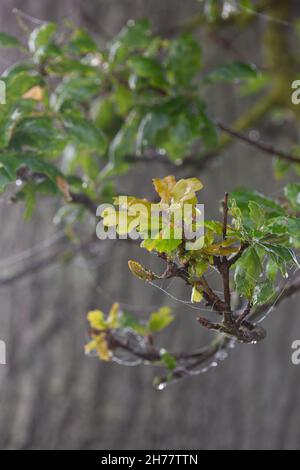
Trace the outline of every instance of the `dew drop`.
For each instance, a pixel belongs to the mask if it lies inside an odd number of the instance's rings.
[[[159,385],[158,383],[157,390],[162,391],[166,388],[166,383],[160,383]]]

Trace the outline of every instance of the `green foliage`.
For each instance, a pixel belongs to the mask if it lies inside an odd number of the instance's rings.
[[[101,310],[90,311],[87,316],[88,321],[91,329],[91,340],[86,346],[86,353],[96,351],[100,359],[106,361],[112,360],[114,355],[114,348],[120,347],[116,341],[109,343],[108,335],[122,330],[126,331],[130,330],[135,335],[144,337],[146,340],[163,330],[171,324],[174,319],[171,313],[171,309],[167,307],[162,307],[157,311],[152,313],[147,321],[141,321],[137,320],[133,317],[120,309],[119,304],[114,303],[107,317]],[[176,364],[175,359],[167,351],[163,350],[161,354],[161,362],[170,369],[174,368]]]
[[[299,245],[299,220],[298,216],[300,188],[298,184],[290,184],[284,189],[289,206],[285,207],[277,202],[257,192],[246,190],[239,190],[232,193],[229,203],[229,213],[231,217],[231,224],[228,223],[226,239],[222,238],[223,234],[222,224],[217,221],[205,221],[205,237],[198,249],[196,237],[194,248],[190,251],[183,231],[175,231],[178,223],[182,224],[182,219],[172,218],[174,208],[182,210],[186,203],[192,204],[195,215],[197,200],[196,194],[202,187],[202,183],[196,178],[176,181],[173,175],[153,180],[154,187],[161,198],[160,202],[151,205],[150,201],[129,197],[123,205],[124,197],[116,198],[115,203],[119,209],[111,219],[111,212],[103,214],[105,227],[114,226],[120,234],[130,233],[133,227],[138,231],[142,239],[141,247],[158,254],[176,263],[177,259],[188,265],[189,281],[192,287],[191,302],[201,302],[203,298],[203,289],[197,283],[209,269],[219,264],[223,258],[237,255],[244,246],[242,254],[234,265],[234,285],[237,292],[254,305],[261,305],[274,296],[274,282],[279,272],[286,278],[290,269],[299,269],[295,250]],[[138,262],[130,261],[129,266],[132,273],[140,279],[147,282],[161,278],[151,271],[143,267]],[[195,218],[183,216],[183,223],[195,232]],[[164,211],[172,215],[166,219],[158,215],[158,221],[152,215]],[[158,223],[155,239],[153,235],[153,223]],[[139,207],[138,213],[135,207]]]
[[[223,149],[228,141],[223,134],[219,140],[217,128],[207,108],[204,98],[210,89],[206,86],[219,83],[238,84],[242,95],[256,94],[271,88],[273,100],[280,106],[278,90],[273,90],[272,70],[261,74],[254,65],[240,62],[227,63],[207,71],[203,62],[202,45],[187,31],[169,40],[154,34],[148,20],[129,22],[106,46],[102,46],[85,30],[68,23],[62,29],[53,23],[46,23],[34,29],[24,41],[0,32],[0,48],[16,48],[25,53],[25,57],[2,74],[1,79],[6,85],[7,104],[1,105],[0,124],[0,193],[16,182],[13,200],[25,202],[24,218],[30,218],[40,196],[61,196],[64,202],[55,219],[72,224],[85,214],[81,204],[93,212],[96,204],[115,200],[117,219],[112,207],[102,214],[105,227],[116,227],[118,235],[126,235],[135,230],[141,238],[141,247],[166,261],[166,271],[159,276],[135,261],[129,261],[129,269],[139,279],[148,283],[180,276],[189,287],[191,303],[205,302],[224,318],[218,326],[202,319],[202,324],[246,343],[262,339],[265,335],[253,324],[239,323],[235,312],[229,312],[228,290],[234,290],[249,308],[268,306],[277,296],[276,284],[280,276],[287,277],[291,271],[299,269],[297,250],[300,246],[300,184],[287,184],[282,198],[274,200],[254,191],[239,188],[229,196],[228,221],[208,220],[204,222],[205,234],[199,239],[187,240],[182,232],[178,232],[176,212],[188,204],[192,207],[190,214],[185,216],[184,223],[194,234],[197,227],[198,192],[204,187],[198,178],[177,179],[173,176],[153,179],[153,185],[158,196],[155,203],[133,197],[115,197],[115,180],[138,159],[150,161],[152,157],[180,165],[193,153],[195,167],[205,157]],[[86,348],[86,352],[95,352],[104,361],[115,360],[119,349],[129,351],[141,360],[167,368],[167,381],[186,370],[184,361],[191,361],[193,356],[172,355],[166,349],[155,349],[154,337],[174,320],[169,308],[164,307],[152,313],[146,321],[134,318],[114,304],[107,316],[99,310],[88,313],[91,341]],[[256,7],[250,0],[236,2],[201,0],[203,8],[200,19],[217,25],[232,22],[242,24],[250,20]],[[270,108],[269,97],[250,111],[250,116],[238,120],[236,129],[245,129]],[[299,166],[293,158],[276,158],[275,163],[275,176],[281,179],[292,169],[299,173]],[[209,286],[206,275],[215,270],[223,277],[224,295],[221,299]],[[153,207],[159,213],[169,214],[169,220],[150,214]],[[292,156],[299,157],[298,146],[292,148]],[[277,114],[285,114],[280,107]],[[141,209],[138,217],[136,204]],[[231,324],[227,315],[232,313]]]
[[[200,144],[201,152],[216,148],[218,141],[216,127],[209,115],[201,94],[202,56],[200,43],[187,32],[169,41],[152,33],[150,23],[146,20],[136,21],[130,21],[106,47],[100,47],[88,32],[69,24],[62,30],[54,23],[46,23],[34,29],[27,40],[28,47],[23,46],[18,39],[4,33],[0,33],[0,47],[17,47],[26,52],[26,58],[5,71],[1,78],[7,87],[7,104],[1,106],[0,127],[0,158],[7,163],[1,168],[0,181],[0,190],[4,191],[7,185],[14,182],[18,168],[15,163],[25,166],[28,159],[40,161],[39,170],[47,180],[49,165],[57,167],[57,172],[69,184],[69,193],[81,192],[94,199],[101,200],[101,184],[106,176],[113,178],[128,169],[129,157],[136,156],[141,158],[150,151],[178,162],[184,160],[196,143]],[[254,70],[245,64],[230,64],[224,68],[210,74],[210,80],[252,78]],[[31,166],[32,174],[30,180],[23,181],[20,199],[25,195],[40,191],[40,182]],[[9,166],[6,160],[8,154],[13,155],[13,162]],[[49,186],[51,196],[55,192],[53,186]]]

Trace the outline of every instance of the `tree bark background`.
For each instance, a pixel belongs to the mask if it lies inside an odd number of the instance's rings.
[[[142,259],[139,249],[113,245],[110,251],[92,263],[80,257],[67,266],[56,266],[0,290],[0,339],[6,341],[8,351],[7,366],[0,366],[0,448],[5,449],[220,449],[288,449],[300,447],[300,403],[299,399],[300,369],[291,364],[291,342],[300,338],[299,302],[295,299],[287,302],[272,314],[266,322],[269,338],[257,346],[238,346],[216,370],[168,387],[164,392],[155,391],[151,385],[153,371],[144,367],[130,368],[104,364],[83,355],[83,347],[86,341],[86,312],[91,308],[108,308],[115,299],[147,312],[148,306],[171,304],[179,319],[171,330],[171,343],[175,349],[210,338],[195,327],[194,313],[149,286],[145,286],[129,274],[127,268],[127,258]],[[18,30],[12,10],[15,6],[36,17],[63,22],[67,17],[112,35],[118,31],[129,18],[150,17],[158,30],[164,30],[195,11],[197,4],[192,0],[91,0],[87,2],[71,0],[2,0],[0,7],[0,29],[12,33]],[[236,144],[221,162],[199,175],[205,186],[202,196],[207,214],[217,215],[218,203],[224,193],[242,185],[253,187],[269,195],[281,190],[284,183],[274,184],[269,160],[252,149]],[[0,269],[5,274],[2,260],[34,246],[57,231],[52,222],[55,209],[52,203],[43,201],[32,222],[24,223],[20,207],[0,203],[1,248]],[[151,178],[167,174],[165,169],[156,164],[152,168],[137,166],[127,178],[120,179],[120,191],[141,195],[151,190]],[[214,114],[229,123],[237,116],[241,105],[231,92],[221,90],[206,97]],[[262,52],[255,41],[265,24],[261,23],[257,30],[239,35],[237,46],[247,59],[259,61]],[[224,61],[223,52],[205,44],[205,54],[210,59]],[[0,61],[1,69],[13,59],[3,55]],[[280,143],[283,148],[291,131],[287,130]],[[184,288],[178,283],[177,297],[184,295]]]

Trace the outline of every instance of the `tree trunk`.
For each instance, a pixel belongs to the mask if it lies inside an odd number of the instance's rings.
[[[300,439],[299,419],[300,404],[297,398],[300,376],[290,360],[292,341],[300,337],[300,320],[296,300],[287,302],[267,319],[268,339],[257,346],[238,346],[218,369],[171,386],[163,392],[156,392],[151,385],[153,371],[146,368],[124,368],[117,365],[108,365],[84,356],[83,347],[86,341],[86,312],[91,308],[108,308],[113,301],[129,304],[144,314],[149,311],[148,306],[172,305],[179,321],[172,329],[171,345],[176,349],[211,338],[195,327],[195,312],[132,277],[127,270],[127,258],[141,259],[140,250],[117,244],[102,252],[99,241],[99,253],[94,262],[80,257],[68,265],[54,267],[1,289],[0,339],[7,343],[7,365],[0,368],[0,448],[5,449],[177,449],[211,449],[298,448]],[[197,6],[195,1],[169,0],[94,0],[89,2],[48,0],[41,2],[26,0],[2,0],[0,7],[0,29],[11,33],[16,31],[16,23],[11,12],[13,6],[42,19],[63,21],[67,17],[82,22],[105,38],[116,33],[129,18],[150,17],[158,30],[162,30],[193,13]],[[244,184],[270,195],[282,188],[273,184],[270,161],[247,147],[235,145],[224,159],[199,176],[206,185],[202,195],[207,215],[217,215],[218,202],[224,193]],[[53,203],[42,201],[32,222],[24,223],[20,207],[0,203],[1,225],[1,271],[5,275],[4,259],[23,251],[50,237],[57,231],[52,222],[55,209]],[[151,191],[151,178],[166,174],[166,168],[155,165],[150,169],[139,165],[120,181],[121,192],[144,195],[145,188]],[[231,92],[221,90],[206,98],[214,114],[229,123],[238,113],[240,105]],[[238,49],[248,58],[258,30],[239,38]],[[179,282],[176,294],[180,299],[186,292]],[[4,55],[0,63],[2,70],[11,58]],[[208,53],[206,42],[204,47],[207,57],[213,54],[211,45]],[[216,51],[219,62],[223,61],[222,52]],[[150,256],[144,255],[145,263],[150,264]],[[258,53],[250,58],[259,61]]]

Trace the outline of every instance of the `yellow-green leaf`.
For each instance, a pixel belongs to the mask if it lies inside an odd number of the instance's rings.
[[[103,330],[107,328],[107,326],[105,320],[104,314],[103,312],[99,310],[94,310],[96,311],[90,311],[87,316],[88,322],[89,320],[90,326],[94,329],[99,330]]]
[[[202,292],[198,290],[196,286],[194,286],[192,291],[191,302],[194,303],[199,303],[201,302],[203,298],[203,294]]]

